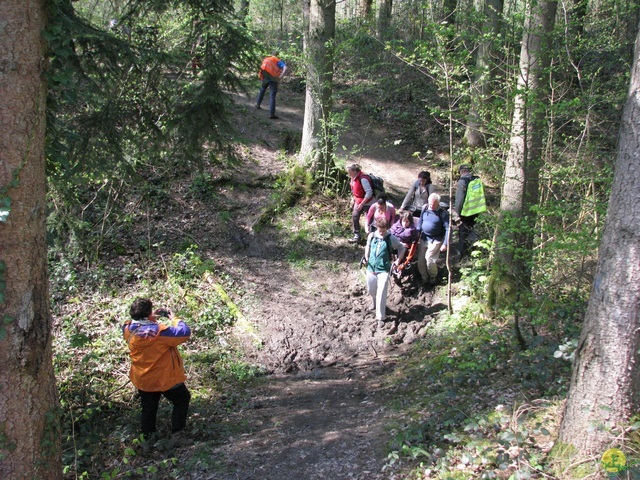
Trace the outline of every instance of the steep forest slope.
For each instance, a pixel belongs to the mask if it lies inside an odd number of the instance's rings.
[[[363,271],[357,267],[364,248],[347,243],[349,211],[345,200],[316,198],[277,213],[272,221],[263,222],[262,216],[272,200],[271,182],[286,166],[279,152],[288,139],[299,137],[302,126],[303,97],[283,87],[279,96],[278,121],[268,120],[264,111],[255,111],[251,99],[236,97],[235,121],[247,141],[244,160],[224,182],[230,188],[220,188],[219,209],[231,212],[233,220],[221,241],[205,253],[242,286],[246,322],[233,336],[250,361],[272,372],[250,396],[253,400],[243,409],[234,412],[225,422],[248,425],[245,432],[222,439],[211,454],[225,467],[215,474],[207,468],[189,478],[295,479],[392,478],[382,473],[385,457],[385,390],[381,375],[391,370],[397,356],[426,332],[433,316],[445,309],[444,287],[423,291],[410,283],[402,288],[395,284],[390,287],[388,321],[381,329],[366,306],[370,302],[365,292]],[[397,205],[419,170],[430,169],[437,184],[441,173],[413,157],[412,145],[394,144],[393,135],[359,112],[354,113],[342,137],[349,149],[357,144],[361,152],[356,159],[364,168],[384,177],[387,188]],[[295,236],[311,224],[326,221],[327,216],[336,220],[326,233],[313,236]],[[198,212],[202,217],[201,236],[207,227],[206,212]],[[219,231],[209,233],[220,239]]]

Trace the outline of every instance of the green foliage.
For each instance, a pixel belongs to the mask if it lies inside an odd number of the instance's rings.
[[[58,265],[52,278],[53,307],[58,327],[54,342],[54,367],[62,406],[63,463],[67,477],[90,478],[117,478],[140,475],[139,470],[148,474],[159,471],[169,472],[178,467],[171,461],[150,460],[140,456],[136,441],[139,419],[139,402],[128,385],[129,358],[126,344],[122,339],[121,325],[128,317],[129,306],[135,297],[147,296],[158,306],[169,306],[192,327],[192,339],[180,347],[189,372],[189,386],[194,398],[192,405],[195,412],[206,407],[199,399],[205,391],[208,399],[221,382],[250,379],[260,374],[259,370],[234,359],[233,352],[219,343],[219,332],[235,323],[238,315],[237,307],[232,308],[229,296],[237,292],[231,279],[220,273],[212,261],[199,255],[195,246],[189,246],[182,252],[178,252],[164,264],[164,270],[155,270],[149,265],[161,263],[159,258],[144,266],[132,264],[83,271],[72,264]],[[116,468],[111,460],[115,457],[123,459]],[[132,279],[132,285],[122,282],[123,275]],[[163,409],[162,405],[159,418],[170,417]],[[106,423],[111,425],[107,432],[103,427]],[[72,276],[64,271],[74,271]]]
[[[376,124],[390,124],[402,131],[400,141],[433,144],[434,138],[424,139],[425,134],[433,135],[435,126],[432,118],[428,116],[421,99],[428,98],[430,103],[439,101],[431,79],[413,65],[401,62],[391,53],[373,36],[369,32],[367,24],[361,24],[361,19],[354,19],[339,21],[336,31],[336,56],[340,68],[336,69],[334,91],[337,98],[336,112],[349,108],[349,104],[356,104],[362,107]],[[358,150],[353,150],[352,154],[356,155]]]
[[[471,262],[465,265],[460,268],[461,278],[460,289],[461,293],[469,295],[477,302],[483,301],[485,297],[489,273],[488,269],[489,259],[489,255],[492,249],[492,242],[488,240],[480,240],[474,244],[474,250],[471,251]]]
[[[11,209],[11,199],[12,198],[4,196],[0,197],[0,222],[6,222],[9,216]]]
[[[567,385],[570,373],[569,365],[554,358],[549,340],[541,338],[531,352],[514,354],[510,332],[505,327],[489,324],[476,315],[472,322],[463,309],[459,314],[439,320],[437,327],[411,355],[411,360],[393,375],[391,389],[396,399],[396,413],[386,468],[400,469],[410,473],[408,478],[524,478],[528,475],[546,471],[544,448],[552,442],[556,427],[554,421],[561,402],[541,399],[529,404],[526,398],[556,395],[565,392],[557,387]],[[499,385],[499,397],[494,390]]]
[[[331,202],[325,202],[323,197],[318,195],[303,199],[294,207],[282,213],[275,224],[281,234],[283,245],[282,249],[290,263],[301,270],[310,270],[319,262],[327,261],[331,269],[340,270],[341,266],[336,263],[335,259],[319,257],[318,253],[325,243],[333,243],[336,236],[341,236],[345,228],[337,221],[332,211],[328,208]]]
[[[276,179],[272,196],[271,207],[261,215],[260,225],[271,221],[275,215],[279,215],[286,211],[300,199],[312,194],[314,185],[314,180],[311,172],[300,165],[294,165],[288,169],[282,172]]]
[[[263,45],[270,45],[274,47],[270,50],[266,53],[274,53],[271,51],[281,51],[289,42],[292,43],[299,39],[299,33],[301,29],[302,17],[302,12],[299,4],[292,0],[286,0],[278,2],[253,2],[249,4],[250,12],[249,20],[252,30]]]
[[[229,383],[238,384],[238,382],[245,382],[262,376],[266,373],[263,367],[252,365],[244,361],[239,357],[230,352],[223,352],[216,360],[214,370],[217,379],[222,382]]]
[[[44,35],[50,44],[51,67],[48,71],[49,91],[47,110],[47,162],[52,213],[49,223],[52,242],[72,237],[70,247],[83,254],[95,254],[101,247],[111,216],[122,217],[125,207],[118,203],[119,194],[139,182],[141,170],[158,170],[160,179],[169,171],[179,171],[227,149],[230,129],[227,118],[228,91],[242,90],[241,76],[257,62],[249,34],[235,17],[231,3],[225,0],[218,2],[196,1],[179,4],[157,1],[113,2],[96,4],[86,1],[55,0],[49,3],[49,23]],[[187,68],[197,55],[202,67],[194,73]],[[90,233],[97,242],[88,242]],[[101,229],[94,237],[95,228]]]

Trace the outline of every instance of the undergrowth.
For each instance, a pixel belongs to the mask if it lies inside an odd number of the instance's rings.
[[[192,338],[180,347],[187,369],[187,383],[192,395],[188,435],[203,445],[215,441],[223,428],[217,420],[234,401],[235,396],[223,392],[237,390],[241,383],[263,374],[261,369],[245,363],[226,342],[220,342],[220,333],[235,323],[239,310],[229,296],[239,293],[232,279],[222,273],[213,262],[203,257],[193,245],[167,260],[157,258],[145,264],[106,265],[98,269],[82,271],[60,261],[52,265],[53,306],[55,319],[54,364],[63,413],[63,458],[65,478],[115,478],[148,476],[155,478],[175,478],[184,466],[177,463],[169,451],[161,459],[142,456],[139,447],[139,402],[134,388],[128,381],[129,359],[127,346],[122,339],[121,326],[128,317],[128,307],[137,296],[148,296],[156,306],[168,306],[192,327]],[[159,433],[168,435],[169,406],[162,402],[159,414]]]
[[[570,376],[570,363],[554,357],[556,345],[548,339],[541,339],[528,351],[520,352],[515,348],[513,335],[507,324],[499,325],[478,319],[473,324],[467,321],[463,313],[442,318],[394,376],[390,388],[395,400],[396,413],[391,431],[393,437],[386,467],[404,465],[403,470],[409,471],[409,478],[525,478],[544,469],[544,459],[553,442],[558,410]]]

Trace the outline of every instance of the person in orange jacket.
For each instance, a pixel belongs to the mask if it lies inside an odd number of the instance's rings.
[[[154,313],[152,302],[146,298],[137,298],[131,306],[129,312],[132,319],[123,325],[123,336],[129,347],[131,360],[130,379],[139,392],[141,400],[141,420],[142,432],[146,438],[156,431],[156,419],[158,407],[161,396],[165,397],[173,404],[172,421],[172,437],[185,428],[191,395],[184,382],[186,378],[182,359],[176,347],[190,339],[191,331],[188,325],[178,318],[169,310],[158,309]],[[172,321],[172,326],[157,323],[160,317],[166,317]]]
[[[278,89],[278,83],[283,77],[287,69],[286,63],[277,57],[278,53],[276,51],[272,56],[268,56],[264,58],[259,71],[259,77],[262,82],[261,88],[258,95],[255,106],[257,109],[261,109],[261,104],[268,87],[270,90],[270,102],[269,106],[270,112],[270,119],[276,119],[278,118],[275,113],[276,109],[276,97]]]

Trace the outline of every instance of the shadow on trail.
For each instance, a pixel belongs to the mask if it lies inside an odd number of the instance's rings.
[[[268,381],[257,387],[250,404],[230,414],[225,420],[228,436],[213,448],[213,456],[222,459],[227,468],[217,471],[206,470],[206,476],[198,477],[197,467],[189,478],[263,480],[280,480],[284,478],[368,480],[382,478],[381,471],[386,454],[381,437],[385,409],[376,398],[381,391],[382,376],[392,368],[393,360],[365,362],[356,358],[354,361],[306,374],[268,377]]]

